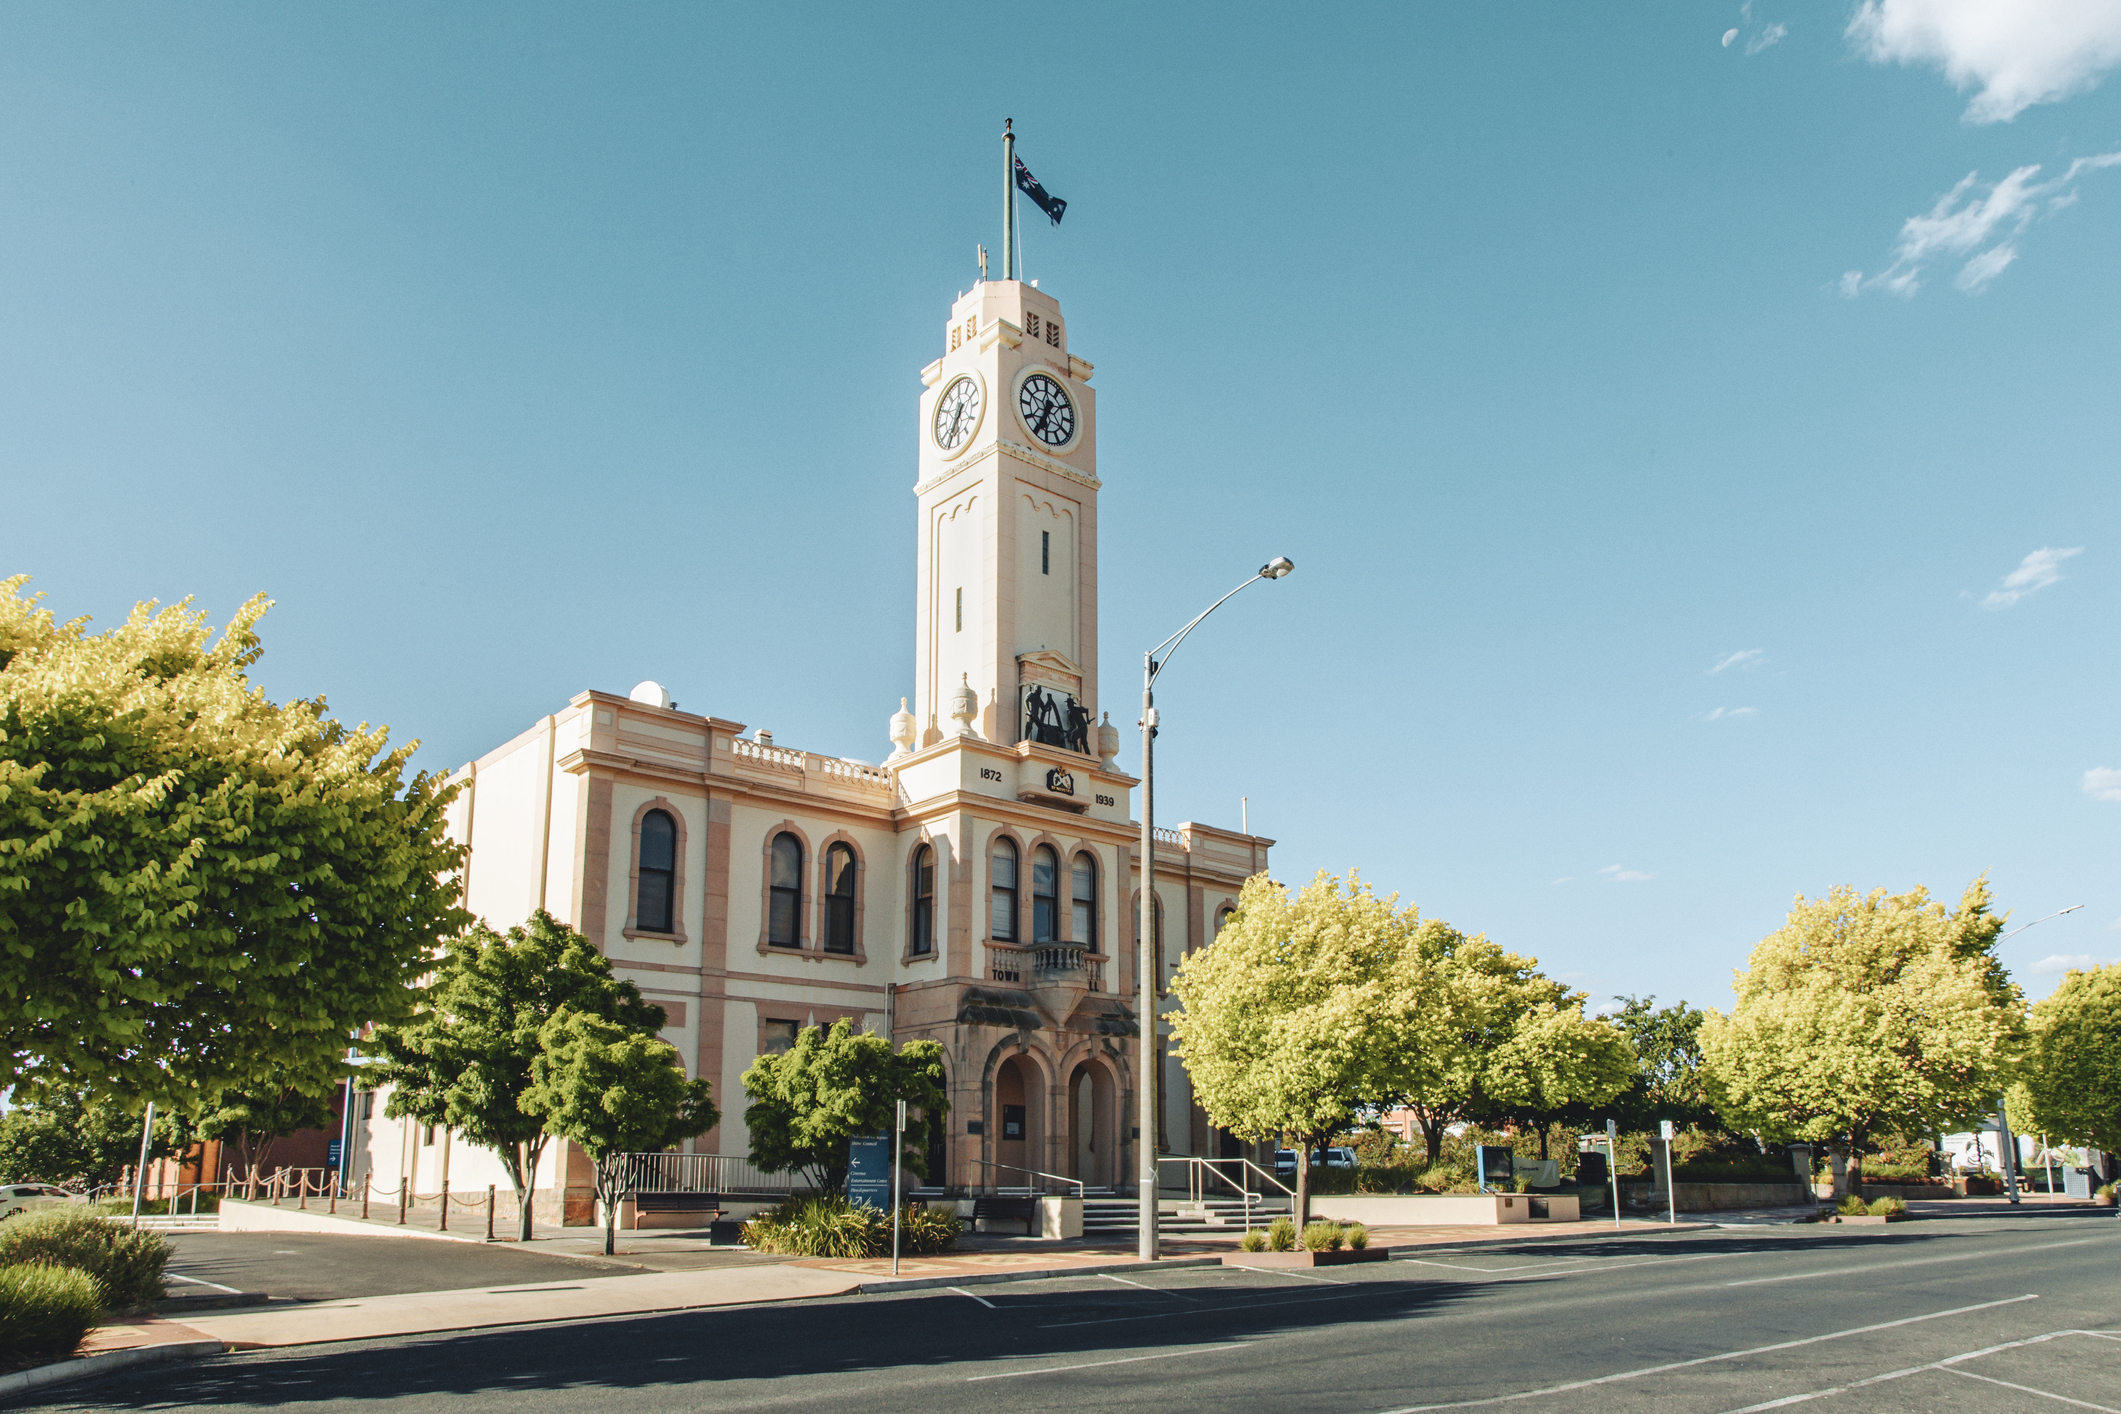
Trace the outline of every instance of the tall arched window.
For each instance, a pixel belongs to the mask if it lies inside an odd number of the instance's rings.
[[[1089,854],[1078,854],[1073,861],[1073,887],[1072,940],[1095,954],[1098,950],[1097,927],[1097,872],[1095,860]]]
[[[677,830],[673,817],[661,810],[652,810],[640,819],[635,928],[643,931],[672,933]]]
[[[990,871],[991,897],[990,936],[997,941],[1014,941],[1016,924],[1018,856],[1013,842],[1004,838],[997,839],[993,847]]]
[[[827,850],[826,863],[824,951],[851,955],[855,950],[856,861],[852,850],[846,843],[835,843]]]
[[[775,838],[771,851],[768,944],[781,947],[800,947],[802,845],[792,834],[782,833]]]
[[[1048,846],[1039,846],[1033,854],[1033,943],[1046,944],[1056,941],[1058,934],[1058,862],[1056,852]]]
[[[920,845],[915,852],[912,869],[913,896],[912,929],[908,952],[913,955],[928,955],[934,949],[934,852],[928,845]]]

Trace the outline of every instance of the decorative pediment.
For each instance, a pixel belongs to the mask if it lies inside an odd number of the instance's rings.
[[[1020,683],[1036,682],[1059,689],[1067,696],[1080,696],[1082,679],[1082,668],[1066,655],[1054,650],[1042,649],[1017,655]]]

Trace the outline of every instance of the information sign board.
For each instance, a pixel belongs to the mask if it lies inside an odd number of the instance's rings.
[[[891,1140],[887,1135],[853,1137],[850,1141],[847,1196],[851,1203],[868,1205],[883,1213],[892,1209]]]

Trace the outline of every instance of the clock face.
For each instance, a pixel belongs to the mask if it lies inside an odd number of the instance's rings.
[[[945,451],[954,451],[964,445],[979,425],[982,406],[982,395],[978,381],[962,375],[951,384],[937,401],[933,421],[933,433],[937,445]]]
[[[1054,379],[1044,374],[1033,374],[1020,385],[1019,410],[1026,427],[1035,438],[1053,447],[1065,446],[1074,437],[1076,426],[1075,410],[1064,388]]]

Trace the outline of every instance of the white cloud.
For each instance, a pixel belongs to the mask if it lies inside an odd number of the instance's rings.
[[[2082,970],[2096,969],[2105,965],[2102,959],[2088,954],[2054,954],[2032,964],[2029,970],[2036,974],[2059,974],[2073,969]]]
[[[1748,55],[1754,55],[1774,45],[1787,35],[1789,29],[1785,23],[1772,24],[1748,41],[1745,51]]]
[[[1906,219],[1893,249],[1891,265],[1866,280],[1861,271],[1847,271],[1838,282],[1841,294],[1852,298],[1865,289],[1880,288],[1907,298],[1919,290],[1924,269],[1934,259],[1968,257],[1953,282],[1965,293],[1979,293],[2018,256],[2017,240],[2040,215],[2063,209],[2076,201],[2075,183],[2085,173],[2121,164],[2121,149],[2073,160],[2063,174],[2045,183],[2033,180],[2042,169],[2041,164],[2024,165],[1977,195],[1978,172],[1971,173],[1938,199],[1929,212]]]
[[[2084,793],[2097,800],[2111,802],[2121,802],[2121,770],[2103,767],[2087,770],[2082,779],[2081,788]]]
[[[1715,721],[1723,719],[1757,715],[1758,709],[1750,706],[1730,708],[1720,706],[1705,715],[1704,721]]]
[[[1764,659],[1764,650],[1755,648],[1730,653],[1719,659],[1708,671],[1708,675],[1714,675],[1733,667],[1754,668],[1759,666]]]
[[[1572,881],[1573,876],[1563,876],[1552,880],[1552,886],[1557,886]]]
[[[1601,868],[1599,873],[1608,877],[1609,881],[1618,883],[1644,881],[1656,878],[1655,874],[1627,869],[1618,864]]]
[[[1847,28],[1847,36],[1864,56],[1877,63],[1936,64],[1958,89],[1979,88],[1963,117],[1974,123],[2009,121],[2030,105],[2057,101],[2094,86],[2106,70],[2121,62],[2121,0],[1862,0]]]
[[[1735,27],[1726,31],[1722,37],[1721,43],[1723,47],[1729,48],[1741,31]]]
[[[1981,600],[1981,607],[1990,611],[2009,608],[2040,590],[2057,582],[2062,578],[2059,568],[2060,562],[2082,553],[2083,547],[2060,549],[2044,547],[2028,554],[2014,570],[2003,579],[1999,587]]]

